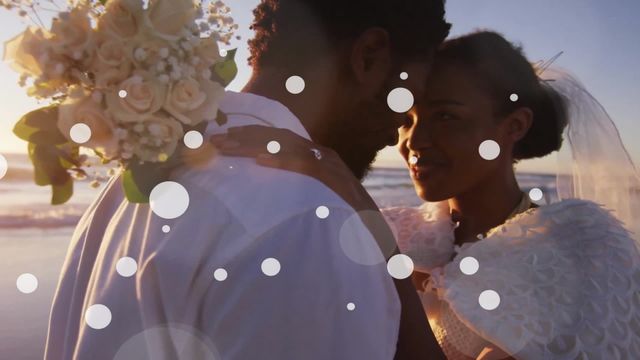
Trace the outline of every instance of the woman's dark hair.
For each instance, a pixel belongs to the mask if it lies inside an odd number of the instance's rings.
[[[514,161],[540,157],[560,149],[562,142],[562,134],[567,124],[568,119],[566,103],[563,97],[546,83],[539,79],[532,65],[523,54],[522,49],[512,44],[499,34],[488,31],[481,31],[446,41],[441,46],[436,56],[436,62],[444,64],[459,64],[471,70],[476,80],[494,97],[495,115],[499,117],[507,115],[521,107],[529,107],[533,113],[533,122],[525,137],[516,143],[513,152]],[[515,101],[510,100],[511,94],[516,94],[519,98]]]
[[[444,19],[444,0],[262,0],[253,12],[255,17],[251,28],[255,31],[255,37],[249,41],[250,53],[249,63],[256,69],[266,66],[291,67],[308,64],[324,50],[323,46],[340,46],[344,40],[355,38],[368,28],[381,27],[388,31],[395,55],[413,58],[429,58],[448,35],[450,26]]]

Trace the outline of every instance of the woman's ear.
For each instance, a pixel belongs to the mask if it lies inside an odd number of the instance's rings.
[[[391,58],[391,44],[388,32],[381,28],[370,28],[361,33],[353,44],[352,48],[350,61],[351,67],[357,81],[362,85],[373,89],[377,89],[385,83],[391,70],[392,63]]]
[[[504,125],[506,132],[506,136],[508,137],[515,143],[524,138],[527,133],[531,127],[533,122],[533,112],[528,107],[522,107],[517,109],[507,116],[505,120]]]

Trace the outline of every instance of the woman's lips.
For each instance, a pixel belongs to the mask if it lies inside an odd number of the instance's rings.
[[[410,166],[411,175],[414,179],[419,180],[423,180],[430,176],[435,172],[442,168],[443,164],[422,164],[417,164]]]

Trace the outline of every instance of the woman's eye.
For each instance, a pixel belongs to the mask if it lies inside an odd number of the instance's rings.
[[[434,115],[436,115],[436,119],[446,121],[454,119],[456,117],[452,114],[447,112],[439,112]]]

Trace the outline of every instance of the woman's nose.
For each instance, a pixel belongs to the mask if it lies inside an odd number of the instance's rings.
[[[433,144],[430,131],[426,127],[422,126],[413,126],[409,132],[407,140],[407,147],[411,150],[417,151],[423,148],[427,148],[432,146]]]

